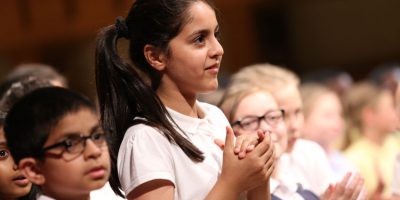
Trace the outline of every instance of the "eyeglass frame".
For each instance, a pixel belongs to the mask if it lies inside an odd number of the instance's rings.
[[[283,122],[285,118],[285,110],[283,109],[275,109],[277,110],[272,110],[267,112],[260,116],[247,116],[235,121],[231,123],[231,127],[239,126],[241,129],[245,130],[247,130],[243,128],[243,127],[242,123],[243,119],[250,118],[257,118],[257,128],[256,128],[253,130],[250,131],[255,131],[259,128],[261,124],[261,120],[264,120],[267,124],[271,126],[275,126],[275,124],[270,124],[266,118],[268,114],[274,112],[279,111],[281,112],[282,120]]]
[[[99,148],[104,147],[102,146],[107,146],[107,142],[108,140],[107,135],[108,134],[103,131],[96,131],[87,136],[82,135],[84,134],[77,135],[75,135],[79,137],[79,142],[75,145],[81,144],[83,141],[83,147],[81,151],[74,153],[70,152],[69,149],[72,145],[67,143],[69,139],[70,138],[67,138],[59,142],[44,148],[42,148],[41,153],[40,155],[44,157],[44,156],[49,155],[58,157],[62,158],[65,152],[72,154],[70,155],[74,154],[76,156],[80,155],[85,149],[86,147],[86,143],[88,139],[92,140],[93,143]],[[93,139],[93,137],[97,135],[95,134],[101,135],[103,139],[102,143],[98,145]],[[48,151],[59,147],[64,147],[61,152],[61,153],[58,154],[48,153]]]

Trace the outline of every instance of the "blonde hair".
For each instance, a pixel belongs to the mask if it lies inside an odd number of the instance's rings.
[[[229,122],[232,122],[238,106],[243,99],[248,96],[252,94],[260,91],[264,91],[267,93],[269,92],[266,90],[248,83],[249,82],[237,82],[231,86],[233,86],[234,87],[229,87],[226,89],[224,94],[221,100],[218,105],[223,112],[227,118]]]
[[[243,68],[232,76],[230,84],[234,85],[238,82],[248,82],[249,84],[256,85],[263,88],[267,89],[269,92],[273,93],[279,89],[283,86],[293,84],[297,87],[300,83],[300,80],[296,74],[288,69],[267,63],[262,64],[257,64],[248,66]]]
[[[309,115],[313,107],[313,105],[319,97],[323,96],[325,94],[335,94],[334,91],[323,85],[318,83],[305,83],[300,86],[300,92],[303,104],[303,112],[306,119]]]
[[[363,125],[361,117],[363,109],[370,107],[374,108],[379,100],[380,96],[382,95],[383,91],[376,86],[371,83],[367,82],[362,82],[356,84],[351,88],[347,91],[344,97],[344,111],[346,123],[347,125],[344,143],[342,148],[345,149],[349,146],[360,137],[363,130]]]
[[[258,64],[247,66],[243,68],[232,76],[223,96],[221,100],[218,105],[222,110],[230,122],[232,121],[238,105],[247,96],[257,92],[262,91],[272,94],[283,86],[293,84],[298,87],[300,81],[296,74],[289,70],[278,66],[267,63],[263,64]]]

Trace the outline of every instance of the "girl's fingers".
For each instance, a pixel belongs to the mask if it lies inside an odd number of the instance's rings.
[[[220,139],[214,139],[214,143],[222,150],[223,150],[225,145],[224,141],[223,141]]]
[[[268,178],[271,176],[275,168],[275,161],[274,159],[270,159],[265,165],[265,177]]]
[[[351,176],[351,174],[352,173],[348,172],[341,181],[341,182],[335,184],[335,189],[333,193],[333,199],[339,199],[339,198],[344,196],[345,192],[346,186]]]
[[[234,151],[239,157],[241,159],[245,157],[247,153],[253,151],[255,147],[259,144],[260,141],[259,136],[261,136],[261,138],[265,138],[264,137],[263,133],[261,133],[257,132],[257,133],[245,135],[241,135],[237,137],[236,142],[235,149]]]
[[[357,200],[359,196],[363,195],[361,194],[364,184],[364,179],[361,177],[359,177],[357,181],[357,183],[354,191],[351,197],[352,200]]]
[[[259,130],[257,131],[258,139],[258,143],[259,143],[265,138],[265,134],[266,134],[268,133],[261,130]]]
[[[243,140],[240,151],[239,156],[241,159],[245,157],[247,152],[251,152],[258,143],[258,136],[254,135],[248,136]]]
[[[269,135],[270,134],[266,135],[262,141],[257,145],[253,151],[259,156],[261,156],[265,154],[271,147],[271,140]]]
[[[235,154],[239,154],[240,153],[243,146],[243,143],[244,137],[238,136],[240,137],[236,137],[236,139],[234,151]]]
[[[224,150],[227,149],[233,149],[234,147],[234,139],[235,137],[232,129],[228,126],[226,128],[226,137],[225,141]]]

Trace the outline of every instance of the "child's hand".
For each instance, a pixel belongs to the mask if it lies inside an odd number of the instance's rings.
[[[265,135],[263,131],[259,130],[258,129],[257,133],[251,134],[241,135],[236,138],[236,142],[234,150],[234,153],[238,155],[239,159],[243,159],[246,155],[249,152],[253,151],[256,146],[264,139]]]
[[[350,179],[352,174],[351,173],[347,173],[340,183],[339,182],[334,185],[330,185],[321,198],[321,200],[362,200],[366,199],[366,196],[362,194],[363,189],[364,185],[364,180],[358,173],[353,176],[351,182]]]
[[[269,137],[264,137],[260,143],[258,143],[251,152],[247,152],[247,154],[244,159],[239,159],[237,155],[234,152],[235,147],[234,136],[233,132],[231,128],[227,127],[227,132],[225,145],[223,155],[223,163],[222,170],[220,178],[221,181],[228,183],[235,189],[241,192],[249,190],[261,185],[265,183],[269,178],[273,170],[275,165],[274,158],[274,148],[269,139]]]
[[[236,138],[234,153],[241,159],[243,159],[246,155],[248,153],[254,150],[255,147],[264,139],[265,135],[264,131],[258,130],[257,133],[253,134],[241,135],[237,137]],[[219,139],[215,139],[214,142],[217,145],[223,150],[225,145],[223,141]],[[230,129],[232,128],[228,127],[226,127]]]

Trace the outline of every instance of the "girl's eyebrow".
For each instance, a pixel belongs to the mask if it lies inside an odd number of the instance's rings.
[[[191,37],[200,33],[201,34],[202,34],[206,35],[210,33],[210,30],[208,29],[198,29],[200,30],[196,30],[191,33],[190,36]],[[219,29],[219,25],[217,24],[214,30],[214,32],[218,31]]]
[[[6,147],[7,146],[5,141],[0,141],[0,146],[2,146]]]

